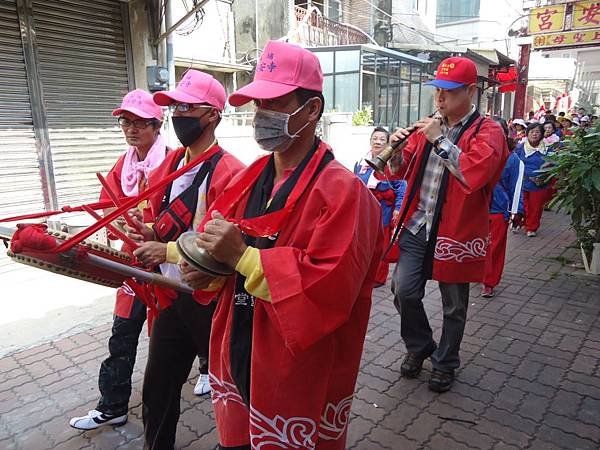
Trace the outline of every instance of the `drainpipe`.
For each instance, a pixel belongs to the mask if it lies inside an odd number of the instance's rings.
[[[166,38],[166,52],[167,66],[169,73],[169,90],[173,90],[175,87],[175,68],[173,48],[173,33],[169,33]],[[172,0],[164,0],[167,2],[165,10],[165,29],[168,30],[172,27]]]
[[[290,37],[295,27],[295,5],[293,0],[288,0],[288,31],[287,35]]]
[[[175,89],[175,69],[173,45],[173,31],[167,35],[165,40],[166,44],[166,64],[169,74],[168,89],[171,90]],[[172,148],[176,148],[178,145],[178,141],[176,137],[170,120],[165,120],[163,126],[167,143]],[[173,0],[163,0],[166,2],[164,19],[165,25],[165,30],[169,30],[172,25],[172,6]]]

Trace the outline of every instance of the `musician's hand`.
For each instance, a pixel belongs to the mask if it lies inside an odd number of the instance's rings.
[[[433,143],[437,138],[443,134],[441,126],[441,120],[438,118],[431,118],[427,117],[429,118],[424,118],[415,123],[415,126],[425,135],[429,142]]]
[[[393,212],[392,219],[391,223],[394,228],[397,224],[398,219],[399,217],[400,211],[398,210],[394,210]]]
[[[182,274],[181,277],[182,281],[188,285],[194,290],[201,289],[206,289],[210,284],[216,277],[197,270],[195,268],[184,261],[182,261],[178,264]]]
[[[165,262],[167,253],[167,244],[155,241],[150,241],[144,242],[133,252],[134,256],[147,267],[153,267]]]
[[[128,214],[131,220],[135,227],[132,227],[127,224],[124,227],[128,237],[135,241],[139,243],[147,241],[153,241],[155,238],[153,229],[145,225],[142,220],[142,213],[138,208],[129,209]]]
[[[524,218],[521,214],[517,213],[512,215],[511,216],[509,221],[512,229],[517,229],[521,228],[524,224]]]
[[[237,225],[227,221],[218,211],[213,211],[211,220],[206,223],[204,231],[200,233],[196,241],[197,245],[205,249],[218,261],[227,264],[231,267],[235,267],[245,251],[247,247],[242,237],[242,234]]]
[[[128,210],[126,214],[128,214],[130,218],[134,218],[138,220],[138,221],[142,221],[143,220],[143,216],[142,211],[138,208],[132,208]]]
[[[402,151],[406,145],[407,141],[405,139],[410,135],[413,130],[412,128],[398,128],[391,134],[390,139],[390,143],[392,144],[400,140],[405,140],[405,142],[394,149],[392,156],[388,162],[391,173],[395,175],[399,172],[403,162],[403,158]]]

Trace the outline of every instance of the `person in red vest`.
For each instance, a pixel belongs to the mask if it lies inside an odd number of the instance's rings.
[[[414,378],[420,373],[424,360],[431,357],[433,369],[428,385],[431,390],[441,392],[449,390],[453,383],[456,369],[460,366],[459,350],[463,335],[469,298],[469,283],[483,281],[489,235],[488,210],[493,189],[498,180],[508,154],[508,149],[502,128],[491,119],[481,117],[471,100],[477,90],[477,72],[475,64],[467,58],[453,57],[442,61],[438,68],[436,78],[428,83],[436,88],[435,103],[440,117],[425,118],[414,124],[418,130],[396,152],[390,163],[393,172],[402,179],[406,178],[408,185],[399,219],[400,229],[399,242],[400,256],[392,278],[392,289],[395,305],[401,316],[401,334],[408,352],[400,367],[402,376]],[[437,345],[422,303],[427,279],[438,280],[443,304],[443,323],[440,341]],[[409,129],[399,129],[391,138],[395,141],[410,135]]]
[[[98,383],[101,396],[96,408],[90,411],[85,416],[72,418],[69,424],[76,429],[89,430],[105,425],[121,425],[127,421],[128,404],[131,393],[131,378],[136,358],[138,339],[146,318],[146,306],[125,286],[117,290],[112,330],[109,340],[109,357],[102,362],[99,373]],[[112,115],[117,117],[129,148],[117,161],[105,178],[112,190],[119,198],[134,197],[144,190],[147,184],[149,173],[163,162],[168,151],[163,137],[160,132],[163,118],[162,109],[154,102],[151,94],[140,88],[130,92],[123,98],[121,106],[113,111]],[[108,193],[103,189],[100,196],[101,201],[110,200]],[[132,252],[124,245],[122,251]]]
[[[382,251],[383,236],[380,207],[365,185],[335,159],[330,147],[314,134],[323,109],[323,77],[319,61],[313,52],[291,44],[270,40],[257,64],[254,81],[230,96],[229,101],[234,107],[255,101],[254,137],[260,147],[271,154],[259,159],[238,176],[217,200],[197,242],[218,260],[235,268],[235,274],[226,278],[219,293],[211,337],[210,365],[212,394],[221,449],[293,448],[329,450],[345,450],[347,426],[370,311],[372,290]],[[193,288],[204,288],[211,279],[184,264],[185,279]]]
[[[220,122],[226,99],[225,88],[210,75],[196,70],[187,70],[174,91],[156,92],[153,99],[158,105],[167,106],[172,110],[172,125],[182,147],[170,152],[164,162],[149,175],[149,184],[153,185],[180,168],[190,164],[190,169],[164,188],[153,194],[148,200],[148,207],[143,218],[136,210],[130,211],[139,231],[129,229],[130,237],[144,242],[133,254],[147,267],[157,267],[163,275],[177,280],[181,279],[176,241],[182,233],[196,228],[218,195],[244,166],[233,156],[220,147],[215,136],[215,130]],[[180,412],[181,390],[188,377],[196,355],[207,360],[212,317],[216,304],[203,305],[195,301],[191,295],[154,287],[154,293],[161,310],[153,323],[142,393],[145,448],[157,450],[173,449]],[[208,365],[201,367],[201,383],[208,384]],[[146,226],[141,219],[153,226]]]
[[[382,210],[382,222],[384,230],[385,243],[385,247],[389,246],[389,242],[403,199],[407,183],[403,180],[387,180],[385,176],[379,174],[366,163],[366,159],[377,156],[386,146],[389,140],[389,133],[385,128],[377,127],[372,132],[370,140],[371,149],[368,155],[360,161],[355,163],[353,172],[364,182],[378,201]],[[386,283],[389,272],[389,264],[396,261],[398,257],[397,252],[389,252],[381,262],[376,277],[376,287],[382,286]]]

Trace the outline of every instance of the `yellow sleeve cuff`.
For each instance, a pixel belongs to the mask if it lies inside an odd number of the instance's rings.
[[[271,302],[271,295],[269,289],[263,270],[262,264],[260,258],[260,252],[258,248],[248,246],[234,269],[246,278],[244,285],[247,292],[257,298]]]
[[[180,256],[175,241],[169,241],[171,242],[167,242],[166,261],[167,263],[176,264],[179,262]]]
[[[225,281],[225,277],[217,277],[204,289],[202,290],[206,291],[211,292],[219,290],[223,285]]]

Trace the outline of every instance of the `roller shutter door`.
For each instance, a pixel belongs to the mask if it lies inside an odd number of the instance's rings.
[[[44,211],[43,194],[36,147],[25,64],[15,1],[1,1],[0,7],[0,85],[0,218],[35,211]]]
[[[116,0],[33,0],[33,12],[38,48],[40,77],[42,85],[53,163],[58,202],[60,206],[77,204],[97,200],[100,187],[95,175],[96,171],[106,173],[126,148],[122,134],[111,114],[128,90],[128,82],[124,36],[120,2]]]

